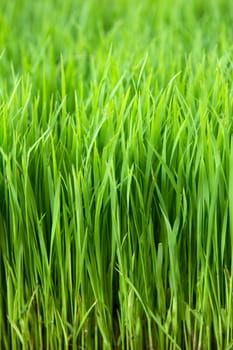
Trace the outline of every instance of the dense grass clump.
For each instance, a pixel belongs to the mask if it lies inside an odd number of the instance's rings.
[[[233,7],[229,0],[117,1],[76,0],[57,1],[1,0],[0,5],[0,309],[0,349],[124,349],[191,349],[233,349],[233,85]]]

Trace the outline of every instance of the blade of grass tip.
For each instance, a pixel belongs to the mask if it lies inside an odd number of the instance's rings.
[[[17,90],[20,85],[21,81],[21,78],[18,78],[14,85],[14,88],[11,94],[11,95],[8,100],[8,108],[11,106],[14,99],[16,95]]]
[[[139,88],[143,73],[144,70],[149,56],[148,53],[146,53],[145,58],[143,60],[141,68],[139,74],[137,84],[137,89]]]
[[[111,93],[110,94],[109,99],[112,100],[115,95],[120,87],[122,86],[122,83],[126,76],[126,73],[122,74],[124,75],[121,75],[120,79],[118,81],[115,85]]]
[[[165,161],[164,161],[162,157],[159,153],[151,143],[152,142],[148,142],[149,147],[151,147],[151,148],[158,159],[161,163],[163,167],[165,172],[170,180],[170,181],[172,185],[175,190],[176,194],[179,195],[179,189],[176,182],[175,178],[172,172]]]
[[[63,103],[62,110],[62,121],[65,121],[65,119],[67,112],[67,98],[66,83],[66,79],[64,63],[63,57],[62,54],[60,59],[61,75],[61,95]]]
[[[115,132],[115,133],[117,137],[120,133],[121,130],[123,133],[122,127],[123,123],[126,118],[128,114],[127,111],[129,111],[129,107],[130,109],[134,101],[135,97],[134,95],[133,99],[130,102],[127,109],[127,104],[129,99],[131,88],[129,87],[126,92],[121,103],[121,105],[119,113],[117,119],[116,131]],[[125,149],[125,146],[124,147]]]
[[[47,129],[34,143],[29,149],[28,149],[26,158],[27,160],[27,167],[28,169],[29,159],[30,161],[30,156],[34,149],[36,149],[36,148],[42,140],[45,142],[46,142],[48,138],[50,133],[50,129]]]
[[[100,131],[103,125],[107,119],[107,117],[108,116],[104,115],[98,126],[95,131],[88,148],[86,157],[85,161],[85,165],[87,166],[91,153],[92,150],[95,142]]]
[[[109,49],[107,59],[105,65],[105,67],[102,79],[103,80],[107,79],[108,76],[111,63],[112,54],[113,50],[113,48],[112,44],[111,44]]]
[[[173,146],[172,151],[170,157],[170,164],[172,164],[173,157],[175,153],[176,149],[179,144],[180,139],[182,134],[186,127],[188,123],[188,119],[189,118],[185,119],[184,120],[179,127],[175,140],[173,142]]]

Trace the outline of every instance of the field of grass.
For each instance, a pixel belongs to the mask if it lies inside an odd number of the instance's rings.
[[[233,69],[233,8],[231,0],[111,0],[39,0],[0,0],[0,349],[21,349],[154,350],[233,350]]]

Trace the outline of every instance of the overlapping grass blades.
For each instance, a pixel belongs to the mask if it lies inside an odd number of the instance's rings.
[[[231,349],[233,336],[233,270],[232,259],[233,227],[232,54],[231,34],[232,12],[228,1],[222,0],[207,4],[200,1],[192,1],[188,4],[181,0],[158,2],[113,1],[110,8],[108,2],[56,1],[56,9],[51,1],[33,4],[25,0],[19,3],[2,1],[0,17],[0,233],[0,349],[219,349]]]

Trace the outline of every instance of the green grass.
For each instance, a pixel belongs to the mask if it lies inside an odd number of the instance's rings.
[[[233,349],[233,63],[233,7],[229,0],[118,1],[76,0],[57,1],[1,0],[0,5],[0,349],[100,349],[209,350]]]

